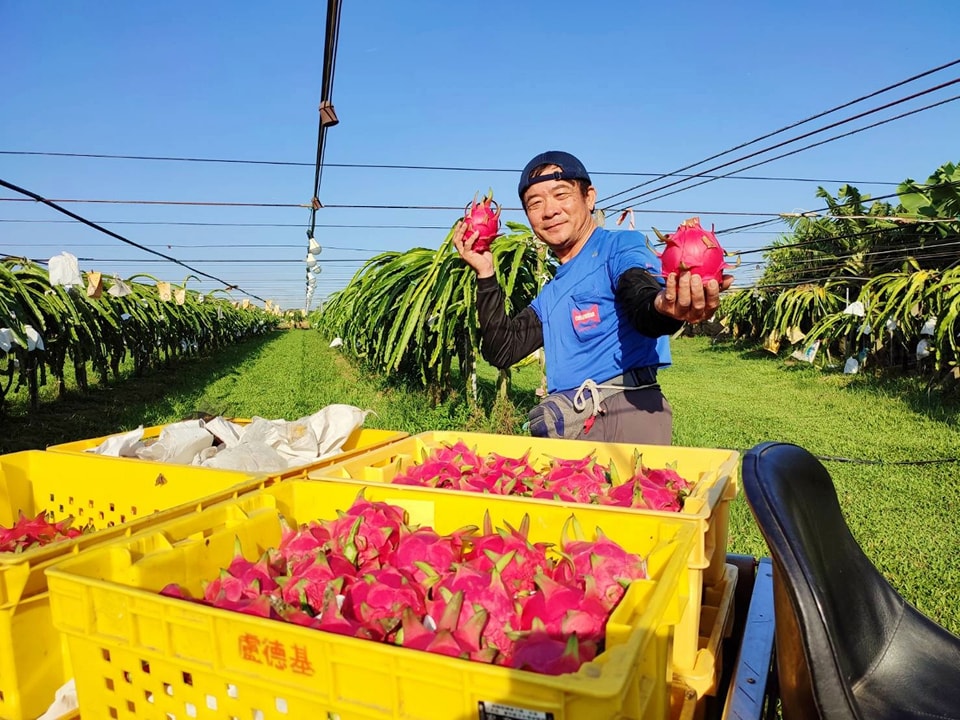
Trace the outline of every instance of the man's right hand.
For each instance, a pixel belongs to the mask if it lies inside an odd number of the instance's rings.
[[[492,277],[495,273],[492,252],[488,250],[482,253],[473,251],[473,245],[479,234],[476,230],[469,237],[465,237],[466,231],[466,223],[460,220],[454,230],[453,243],[463,260],[476,271],[478,278]]]

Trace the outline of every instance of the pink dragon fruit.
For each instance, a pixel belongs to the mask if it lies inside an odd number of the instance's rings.
[[[466,564],[482,572],[496,571],[508,591],[513,594],[532,591],[534,587],[533,579],[538,574],[550,571],[551,564],[547,556],[548,543],[531,543],[527,538],[529,530],[529,516],[525,515],[518,530],[504,522],[505,528],[498,528],[494,533],[489,515],[487,512],[484,519],[484,535],[472,539],[471,547],[464,553],[463,558]]]
[[[453,566],[461,561],[465,538],[475,531],[476,527],[468,527],[446,536],[440,536],[432,528],[420,528],[401,537],[392,558],[392,565],[408,575],[414,581],[424,584],[430,579],[434,580],[449,572]]]
[[[579,460],[555,460],[552,466],[541,478],[542,491],[535,492],[534,497],[549,497],[545,493],[557,494],[561,499],[584,503],[596,503],[611,487],[605,469],[591,455]]]
[[[658,238],[667,245],[662,253],[657,253],[661,260],[662,272],[664,276],[674,273],[680,274],[687,271],[700,276],[703,280],[716,279],[718,283],[722,281],[723,270],[729,266],[725,261],[725,253],[713,231],[707,231],[701,227],[699,218],[695,217],[683,221],[675,232],[665,237],[655,229]]]
[[[490,571],[483,571],[465,564],[459,566],[454,573],[441,579],[432,589],[431,617],[438,616],[443,613],[452,596],[461,591],[467,600],[462,607],[458,621],[459,626],[465,625],[476,612],[485,611],[488,617],[484,633],[486,643],[502,653],[509,653],[513,643],[508,634],[519,629],[519,605],[512,592],[508,590],[496,566]]]
[[[581,588],[559,583],[544,574],[536,576],[534,581],[538,590],[525,601],[521,614],[520,623],[520,630],[541,630],[549,634],[565,637],[574,634],[581,639],[600,641],[604,638],[604,629],[608,612],[597,598],[585,597]]]
[[[385,635],[380,626],[374,624],[368,625],[356,619],[346,617],[338,606],[336,595],[330,593],[326,600],[322,614],[313,626],[317,629],[342,635],[378,641],[382,641]]]
[[[551,675],[557,675],[576,672],[584,662],[592,660],[596,654],[596,645],[589,641],[580,641],[576,635],[571,635],[565,639],[561,639],[544,632],[535,632],[526,635],[518,640],[509,662],[510,667]]]
[[[482,609],[478,610],[465,622],[461,624],[460,620],[464,597],[463,591],[459,591],[449,597],[440,619],[436,623],[436,630],[431,632],[410,608],[405,608],[402,621],[402,645],[406,647],[469,659],[493,658],[495,651],[482,649],[482,632],[487,620],[487,613]]]
[[[285,603],[302,608],[307,606],[317,614],[322,610],[328,589],[335,584],[340,588],[347,586],[356,580],[356,569],[346,558],[335,553],[302,557],[291,564],[290,574],[283,579],[281,598]]]
[[[487,252],[492,242],[499,234],[500,205],[493,200],[492,190],[478,203],[475,196],[473,202],[466,206],[464,220],[466,227],[465,238],[469,238],[474,232],[479,233],[473,244],[473,251],[479,253]],[[496,205],[496,210],[493,209],[492,205]]]
[[[344,608],[349,607],[351,615],[368,627],[378,628],[386,635],[392,632],[399,626],[403,610],[406,606],[422,617],[426,611],[423,590],[398,570],[390,566],[367,574],[348,587],[345,593]]]
[[[598,600],[608,612],[612,610],[623,596],[626,587],[633,580],[647,578],[646,565],[642,558],[625,550],[598,531],[598,537],[596,541],[579,540],[566,542],[563,547],[565,561],[558,564],[553,575],[554,579],[565,584],[580,583],[585,592],[586,597]]]

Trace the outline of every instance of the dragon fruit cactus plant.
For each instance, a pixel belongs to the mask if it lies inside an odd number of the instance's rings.
[[[195,598],[186,588],[172,583],[159,592],[167,597],[299,625],[319,631],[544,674],[571,674],[602,652],[607,620],[633,580],[646,578],[644,559],[622,548],[598,531],[596,540],[588,540],[575,522],[575,537],[566,539],[570,523],[561,534],[562,548],[528,539],[529,517],[517,526],[494,527],[487,513],[482,527],[468,526],[442,536],[429,527],[411,526],[403,509],[364,498],[362,491],[352,506],[332,520],[314,520],[283,531],[278,548],[269,548],[257,558],[245,558],[238,539],[229,565],[204,584],[202,596]],[[573,473],[592,472],[590,462],[573,464]],[[523,476],[522,464],[509,465]],[[452,454],[466,457],[461,449]]]
[[[702,228],[698,216],[683,221],[675,232],[665,236],[654,228],[657,237],[667,245],[662,253],[657,253],[661,261],[661,269],[664,276],[674,273],[679,274],[686,272],[700,276],[703,280],[716,279],[718,283],[722,281],[723,270],[731,266],[725,262],[726,254],[719,242],[713,228],[709,231]]]
[[[473,251],[479,253],[487,252],[490,248],[492,241],[499,235],[500,225],[500,205],[493,200],[492,190],[478,202],[476,196],[471,203],[465,207],[464,221],[466,226],[465,238],[469,238],[474,232],[479,233],[473,244]]]

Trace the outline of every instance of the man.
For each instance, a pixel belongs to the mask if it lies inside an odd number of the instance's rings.
[[[659,258],[648,248],[641,232],[608,230],[598,227],[593,218],[597,193],[583,164],[569,152],[551,151],[535,156],[521,172],[518,194],[533,232],[548,246],[561,265],[556,274],[529,306],[511,318],[505,314],[503,293],[496,280],[492,252],[473,252],[474,235],[465,238],[465,224],[461,223],[452,238],[460,256],[477,272],[481,351],[487,362],[506,369],[542,346],[545,350],[548,397],[529,413],[532,435],[615,442],[670,444],[672,440],[672,411],[656,380],[657,368],[662,364],[657,350],[658,338],[678,331],[684,322],[696,323],[713,316],[719,303],[719,293],[733,284],[733,276],[706,281],[687,272],[661,279]]]

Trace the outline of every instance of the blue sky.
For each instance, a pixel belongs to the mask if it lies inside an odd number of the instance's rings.
[[[544,149],[567,149],[585,161],[602,198],[649,178],[600,173],[665,173],[959,57],[960,3],[939,1],[854,3],[566,1],[485,2],[344,0],[333,97],[341,123],[327,132],[327,163],[437,165],[511,169],[507,172],[450,172],[326,167],[319,197],[326,205],[462,205],[490,187],[506,207],[516,208],[517,170]],[[82,2],[34,3],[0,0],[0,150],[278,160],[312,164],[315,156],[326,2]],[[242,208],[70,203],[64,207],[289,308],[303,305],[307,210],[299,208]],[[313,168],[24,156],[0,154],[0,178],[51,198],[277,203],[307,203],[312,194]],[[960,101],[746,171],[750,175],[819,179],[833,193],[844,179],[875,195],[889,193],[905,177],[922,180],[945,161],[960,161]],[[722,229],[764,218],[726,213],[774,213],[819,208],[815,183],[730,178],[635,206],[638,229],[673,229],[688,212]],[[180,283],[188,273],[76,223],[0,222],[0,252],[45,259],[63,250],[94,259],[80,266],[125,277],[140,271]],[[439,245],[445,229],[317,227],[322,253],[317,299],[345,284],[362,259],[382,250]],[[317,213],[319,225],[451,226],[457,211],[327,208]],[[960,77],[958,65],[705,166],[698,171],[826,124]],[[781,149],[787,150],[960,93],[956,85]],[[63,220],[63,216],[34,203],[0,202],[0,220]],[[729,251],[761,247],[773,240],[779,228],[725,236]],[[291,227],[215,227],[114,223],[119,221],[287,224]],[[738,282],[749,283],[753,266],[743,266]],[[521,212],[505,210],[504,217],[522,222]]]

